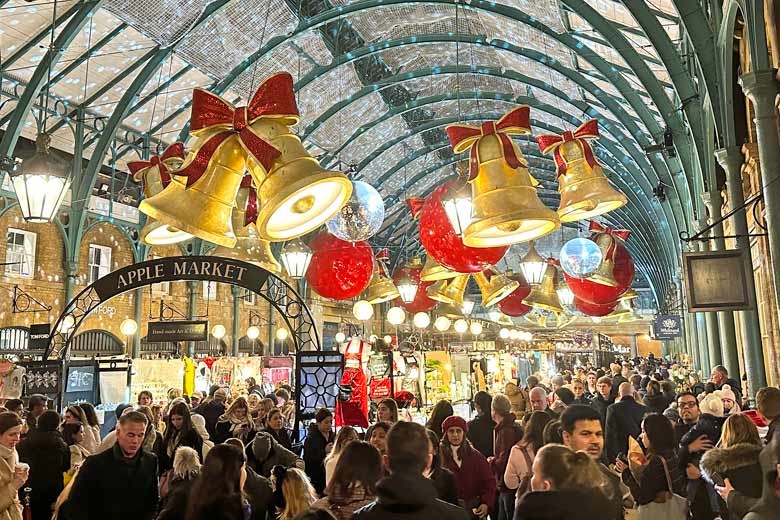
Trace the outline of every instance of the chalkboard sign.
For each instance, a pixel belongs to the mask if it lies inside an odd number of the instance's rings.
[[[87,366],[69,366],[67,375],[66,388],[66,393],[81,392],[92,392],[94,388],[95,376],[95,365],[89,365]]]

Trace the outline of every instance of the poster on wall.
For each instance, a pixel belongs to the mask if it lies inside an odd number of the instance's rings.
[[[748,283],[748,276],[752,276],[752,269],[741,250],[722,250],[711,252],[695,252],[683,254],[684,287],[685,287],[689,312],[704,312],[749,310],[754,308],[755,296],[753,290],[753,284]]]
[[[26,370],[25,386],[25,395],[29,396],[33,394],[55,395],[59,392],[59,388],[62,366],[59,361],[50,361],[48,362],[36,363],[25,366]]]
[[[680,316],[676,315],[660,315],[655,318],[652,327],[652,335],[655,339],[662,340],[674,339],[682,336],[682,321]]]

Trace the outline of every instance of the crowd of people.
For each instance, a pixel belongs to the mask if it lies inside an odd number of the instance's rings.
[[[154,520],[429,520],[433,518],[511,520],[563,519],[764,520],[780,517],[780,388],[760,388],[753,400],[743,397],[742,387],[719,365],[705,384],[694,376],[683,384],[670,379],[678,366],[650,357],[598,369],[587,365],[543,380],[536,376],[506,385],[504,394],[475,393],[472,417],[458,417],[449,401],[436,402],[425,425],[409,421],[393,398],[379,401],[370,428],[334,427],[332,411],[319,408],[300,445],[291,436],[292,389],[284,386],[265,396],[248,380],[249,395],[231,397],[225,389],[214,386],[207,395],[184,396],[174,389],[160,402],[147,391],[139,393],[136,404],[116,407],[116,428],[102,436],[95,408],[88,403],[67,407],[62,415],[50,409],[44,396],[31,396],[25,409],[21,400],[7,400],[0,411],[0,520]]]

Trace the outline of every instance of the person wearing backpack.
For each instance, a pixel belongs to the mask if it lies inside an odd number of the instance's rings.
[[[515,503],[518,504],[524,495],[530,491],[530,481],[533,474],[532,465],[536,453],[543,445],[543,434],[545,427],[552,419],[548,413],[537,411],[531,414],[527,422],[523,438],[512,447],[503,479],[506,487],[511,490],[516,490]]]

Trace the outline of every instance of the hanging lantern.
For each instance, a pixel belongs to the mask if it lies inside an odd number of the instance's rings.
[[[350,197],[352,185],[343,173],[326,171],[304,149],[298,137],[291,133],[290,127],[300,121],[294,95],[292,77],[285,72],[270,77],[260,85],[247,107],[235,107],[220,97],[202,89],[194,89],[190,130],[196,140],[184,165],[172,175],[187,176],[186,186],[174,181],[159,194],[142,202],[138,209],[153,218],[216,244],[232,247],[236,241],[230,218],[236,195],[245,170],[251,174],[258,192],[259,206],[257,227],[260,238],[270,241],[283,241],[299,237],[317,228],[337,213]]]
[[[33,223],[44,223],[51,222],[55,217],[70,186],[70,165],[50,152],[51,138],[47,133],[40,133],[36,139],[36,151],[33,156],[22,161],[20,166],[13,164],[8,171],[21,212],[25,221]]]
[[[406,314],[403,308],[399,307],[392,307],[387,311],[386,316],[387,320],[391,325],[396,326],[402,325],[406,318]]]
[[[544,135],[535,137],[543,154],[553,154],[556,163],[559,187],[561,198],[558,212],[561,222],[571,222],[586,219],[612,211],[626,204],[628,199],[609,184],[602,167],[596,158],[590,142],[599,137],[597,120],[590,120],[582,125],[573,132],[568,131],[561,135]]]
[[[306,280],[314,291],[322,297],[338,300],[346,300],[356,297],[368,287],[374,270],[374,254],[368,242],[358,242],[352,243],[341,240],[326,232],[322,232],[311,241],[311,248],[313,253],[310,266],[306,274]]]
[[[252,184],[251,176],[246,175],[236,197],[236,205],[233,209],[231,219],[237,242],[234,248],[219,246],[210,254],[214,256],[236,259],[252,263],[270,272],[281,273],[281,267],[279,263],[274,257],[269,242],[259,238],[254,222],[257,214],[257,206],[255,190]]]
[[[327,228],[330,233],[344,241],[354,242],[367,240],[379,231],[384,220],[385,212],[384,202],[377,190],[367,183],[360,181],[352,181],[352,194],[346,204],[327,223]]]
[[[493,268],[484,272],[476,273],[474,277],[481,292],[482,296],[482,306],[486,308],[493,306],[510,295],[513,291],[519,287],[519,283],[508,278],[504,275],[499,273]],[[485,273],[490,275],[489,280]]]
[[[579,237],[568,241],[564,245],[561,249],[559,257],[562,271],[570,276],[578,278],[586,278],[592,274],[598,268],[602,261],[602,252],[599,246],[593,241],[588,238]]]
[[[496,121],[488,121],[477,127],[459,124],[451,125],[446,128],[454,154],[470,150],[470,168],[468,180],[471,185],[471,201],[473,205],[473,218],[463,233],[463,243],[471,247],[489,247],[504,246],[535,239],[550,233],[560,226],[560,221],[556,212],[547,208],[539,199],[536,189],[538,182],[529,174],[527,162],[522,153],[510,136],[530,134],[529,106],[523,105],[512,110]]]
[[[568,286],[564,283],[560,284],[556,290],[560,303],[564,306],[572,306],[574,299],[574,294]]]
[[[443,266],[434,259],[432,255],[427,255],[424,267],[421,273],[420,278],[421,281],[436,281],[454,278],[460,274]]]
[[[613,312],[616,306],[615,301],[607,304],[596,304],[585,301],[575,296],[573,304],[575,308],[587,316],[596,317],[604,317]]]
[[[160,156],[152,156],[149,161],[130,161],[127,165],[135,181],[142,184],[144,197],[150,198],[160,193],[172,180],[170,173],[171,169],[175,169],[181,165],[185,157],[183,144],[179,142],[171,144]],[[140,232],[140,240],[147,245],[161,245],[178,243],[192,238],[192,235],[168,225],[157,221],[151,218],[147,218],[147,222]]]
[[[458,237],[462,236],[464,231],[471,222],[473,209],[471,198],[471,190],[467,182],[460,186],[455,185],[443,200],[441,201],[448,219],[453,230]]]
[[[534,287],[529,295],[523,302],[525,304],[535,308],[551,312],[560,313],[563,309],[556,291],[556,282],[558,275],[554,262],[550,261],[546,268],[542,283]]]
[[[462,311],[464,315],[470,315],[475,307],[475,303],[472,299],[468,298],[464,298],[463,300]]]
[[[442,200],[459,181],[454,180],[437,187],[433,192],[424,202],[419,212],[419,231],[421,243],[429,255],[447,269],[461,273],[472,273],[481,271],[499,262],[507,251],[509,247],[479,248],[466,247],[462,240],[455,232],[449,220],[442,204]]]
[[[522,303],[525,298],[530,294],[532,287],[526,281],[525,277],[520,273],[515,273],[511,271],[507,271],[506,276],[509,278],[518,282],[518,287],[508,296],[499,302],[497,305],[501,312],[508,316],[517,317],[525,316],[532,308]]]
[[[347,338],[346,339],[346,335],[342,332],[338,332],[337,334],[336,332],[335,338],[334,338],[337,343],[341,344],[345,342]]]
[[[430,310],[438,303],[427,296],[427,288],[433,284],[433,282],[420,282],[420,275],[422,268],[422,263],[420,259],[416,257],[401,268],[397,269],[393,275],[393,280],[401,295],[400,298],[395,300],[397,304],[402,306],[409,312],[420,312]],[[404,297],[408,298],[411,297],[411,301],[404,301]]]
[[[531,242],[529,251],[526,254],[522,259],[520,265],[522,273],[527,283],[533,286],[538,285],[542,282],[547,266],[545,259],[538,253],[533,242]]]
[[[310,248],[298,238],[284,245],[280,256],[286,272],[292,279],[300,279],[304,277],[309,267],[312,256],[312,252]]]

